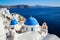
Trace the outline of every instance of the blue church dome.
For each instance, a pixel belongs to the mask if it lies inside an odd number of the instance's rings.
[[[12,19],[10,23],[10,25],[14,25],[18,24],[18,21],[16,19]]]
[[[27,19],[24,24],[27,25],[35,25],[39,24],[37,20],[33,17],[31,17]]]

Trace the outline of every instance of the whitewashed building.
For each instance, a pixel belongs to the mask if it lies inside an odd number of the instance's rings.
[[[40,26],[38,22],[34,17],[31,17],[27,19],[26,20],[24,24],[25,28],[24,30],[29,31],[40,31]]]
[[[11,35],[14,37],[12,39],[10,38],[12,40],[17,40],[18,33],[17,35],[16,30],[16,29],[18,26],[18,21],[16,19],[12,19],[10,23],[11,33]]]

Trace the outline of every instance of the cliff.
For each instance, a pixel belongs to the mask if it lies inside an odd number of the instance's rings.
[[[32,6],[24,5],[18,5],[8,6],[4,6],[0,5],[0,8],[30,8]]]

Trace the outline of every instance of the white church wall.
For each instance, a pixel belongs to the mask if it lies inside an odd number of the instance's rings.
[[[24,26],[28,28],[27,32],[28,31],[40,31],[40,27],[38,23],[37,25],[30,25],[28,26],[26,25]]]

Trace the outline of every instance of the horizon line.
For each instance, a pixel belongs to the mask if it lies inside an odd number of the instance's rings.
[[[38,4],[34,5],[22,4],[15,4],[11,5],[0,5],[1,6],[12,6],[23,5],[34,6],[43,6],[54,7],[60,7],[60,6],[56,6],[44,5],[40,5]]]

